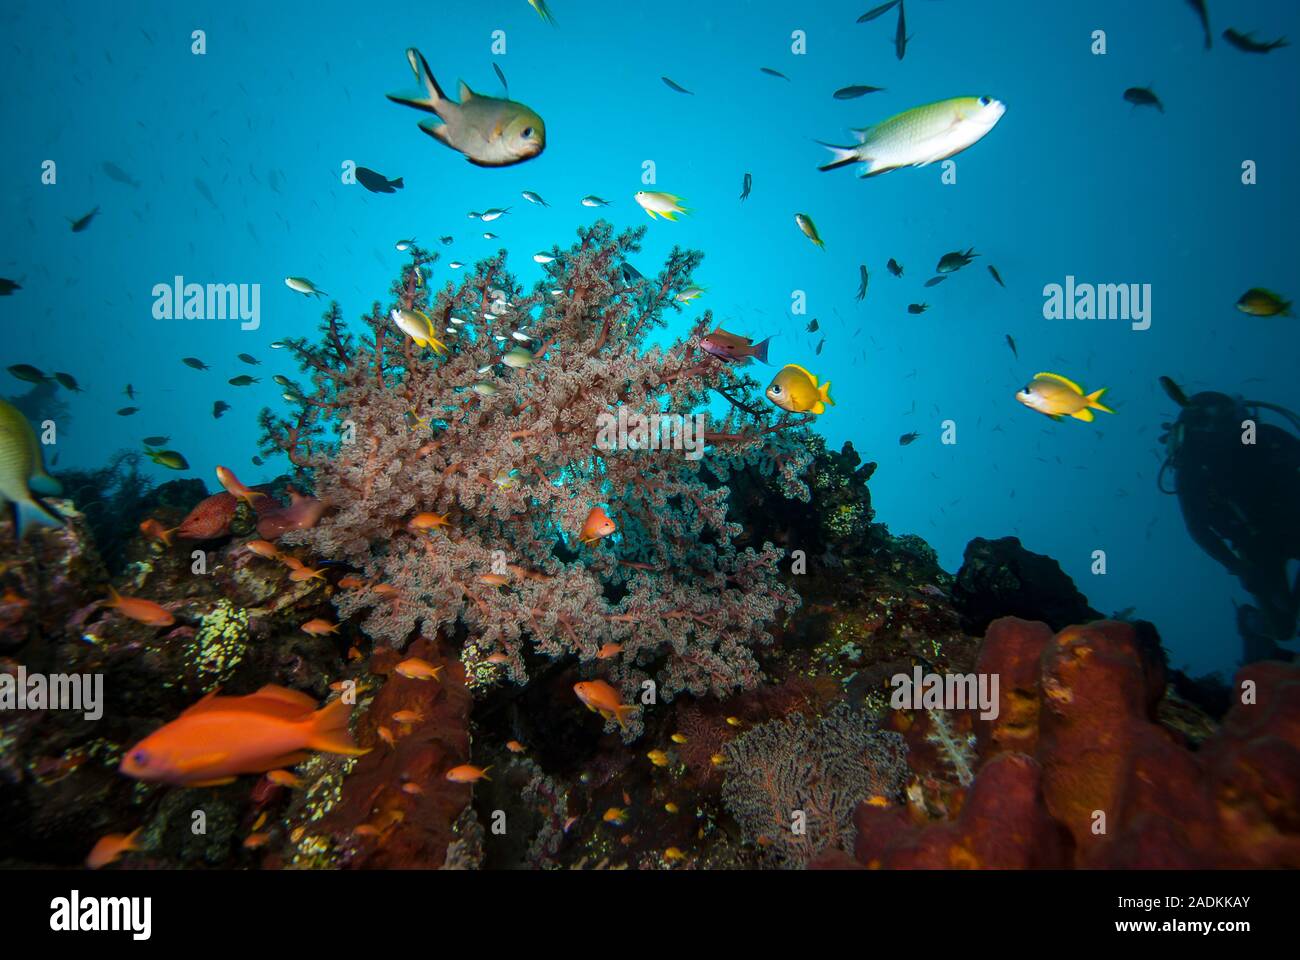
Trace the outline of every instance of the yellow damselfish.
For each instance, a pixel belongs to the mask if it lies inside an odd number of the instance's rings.
[[[770,401],[778,407],[792,413],[812,413],[818,416],[825,411],[827,405],[835,405],[829,394],[830,380],[819,386],[817,377],[797,364],[788,364],[774,377],[765,394]]]
[[[1060,375],[1041,371],[1025,388],[1016,394],[1016,399],[1028,407],[1055,419],[1067,416],[1087,422],[1094,421],[1093,409],[1109,413],[1116,412],[1100,402],[1101,397],[1106,391],[1105,387],[1086,395],[1078,384]]]

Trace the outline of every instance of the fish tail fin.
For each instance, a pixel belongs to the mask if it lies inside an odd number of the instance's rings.
[[[752,355],[757,359],[765,364],[769,363],[768,356],[768,351],[772,337],[769,336],[754,346]]]
[[[107,600],[101,602],[103,605],[111,608],[119,605],[121,601],[121,595],[110,583],[107,588],[109,596]]]
[[[38,467],[37,471],[30,477],[28,482],[29,490],[39,495],[48,496],[57,496],[61,494],[62,487],[59,481],[50,475],[42,468]]]
[[[418,49],[412,47],[406,49],[406,56],[418,82],[423,81],[427,93],[426,97],[410,97],[394,94],[386,94],[387,98],[394,102],[432,113],[437,114],[447,101],[446,95],[442,90],[431,72],[425,59]]]
[[[620,704],[614,708],[614,715],[621,729],[626,730],[627,726],[626,718],[637,711],[637,707],[633,705]]]
[[[35,526],[42,526],[61,527],[66,525],[66,520],[59,514],[39,499],[32,497],[14,502],[15,510],[16,537],[21,540],[27,531]]]
[[[491,778],[486,773],[492,768],[492,764],[488,766],[483,768],[481,775],[482,779],[491,781]]]
[[[830,396],[829,391],[832,382],[828,380],[819,387],[819,396],[822,402],[829,405],[834,406],[836,405]]]
[[[319,710],[312,713],[308,719],[308,737],[306,747],[315,750],[352,756],[359,756],[369,753],[368,749],[358,747],[348,730],[348,724],[351,712],[351,706],[341,699],[337,699]]]
[[[1102,388],[1086,396],[1089,408],[1094,409],[1113,414],[1115,411],[1099,401],[1102,395],[1106,393],[1108,388]]]
[[[393,180],[389,181],[389,185],[397,189],[404,189],[404,177],[400,177]]]
[[[849,165],[859,160],[857,146],[847,147],[836,145],[821,141],[815,141],[832,152],[833,159],[817,168],[821,171],[828,171]]]

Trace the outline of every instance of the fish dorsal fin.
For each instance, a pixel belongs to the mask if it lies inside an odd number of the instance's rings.
[[[181,717],[185,717],[215,709],[219,709],[222,705],[215,701],[220,688],[216,688],[205,696],[199,701],[182,712]]]
[[[461,80],[458,87],[459,100],[462,104],[475,98],[475,94],[465,81]]]
[[[786,365],[789,367],[799,371],[808,377],[814,387],[817,387],[817,377],[800,365],[794,363]]]
[[[1036,379],[1046,379],[1058,382],[1066,386],[1079,395],[1083,395],[1083,391],[1081,387],[1071,380],[1063,376],[1057,374],[1046,372],[1041,372],[1035,375]]]
[[[305,712],[314,712],[317,707],[316,700],[309,695],[273,684],[264,686],[251,695],[251,698],[270,700],[290,705]]]

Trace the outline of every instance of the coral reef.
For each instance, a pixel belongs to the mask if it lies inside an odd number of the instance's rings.
[[[77,865],[103,834],[141,831],[119,867],[672,869],[926,867],[1278,866],[1300,864],[1300,675],[1294,665],[1254,663],[1229,686],[1172,671],[1151,623],[1103,621],[1056,564],[1010,539],[972,542],[957,577],[944,573],[927,543],[876,523],[868,483],[875,469],[849,443],[830,451],[803,418],[767,409],[749,372],[699,350],[709,313],[664,346],[662,328],[699,259],[677,249],[653,280],[631,267],[641,235],[597,224],[561,250],[533,290],[520,289],[498,254],[459,284],[429,287],[436,259],[413,244],[391,307],[425,319],[445,349],[414,344],[377,302],[354,335],[331,306],[320,343],[290,341],[310,381],[292,388],[294,415],[263,414],[265,452],[287,453],[294,472],[248,490],[211,492],[194,479],[149,487],[126,454],[101,471],[61,475],[73,499],[54,503],[69,521],[13,542],[11,524],[0,523],[0,673],[39,670],[104,676],[103,716],[93,722],[70,710],[4,711],[0,727],[0,865]],[[270,683],[347,705],[363,757],[315,754],[287,769],[217,787],[176,788],[132,781],[116,770],[124,751],[217,688],[236,696]],[[999,676],[997,717],[966,709],[894,709],[890,679],[913,670]],[[725,401],[730,412],[704,427],[698,461],[634,428],[616,444],[602,442],[603,415],[692,414]],[[606,679],[636,712],[627,729],[580,704],[575,683]],[[171,624],[152,627],[103,604],[109,581],[124,595],[158,604]],[[615,529],[583,532],[595,507]],[[490,772],[472,783],[447,778],[453,768]],[[409,657],[438,678],[398,668]]]
[[[1108,620],[1054,632],[1046,624],[1006,618],[993,622],[981,648],[978,671],[1000,674],[999,715],[990,722],[972,716],[980,766],[968,791],[951,792],[938,814],[933,803],[912,803],[909,809],[879,809],[861,804],[855,815],[858,862],[871,867],[1294,867],[1300,865],[1300,828],[1295,799],[1300,793],[1300,668],[1275,662],[1252,664],[1239,671],[1234,688],[1241,693],[1219,730],[1205,737],[1195,752],[1179,730],[1158,722],[1166,692],[1164,669],[1133,625]],[[821,866],[843,866],[843,862],[823,858]]]
[[[552,658],[573,655],[635,697],[652,678],[659,698],[749,688],[759,681],[752,648],[768,641],[768,626],[799,598],[775,576],[781,552],[769,542],[741,549],[734,541],[742,528],[727,517],[728,489],[702,479],[699,461],[656,446],[645,432],[614,446],[600,439],[612,410],[629,421],[697,411],[711,389],[748,399],[758,384],[697,347],[712,320],[707,312],[685,338],[663,348],[647,341],[690,280],[700,255],[676,250],[653,281],[625,268],[643,230],[614,235],[604,222],[582,231],[571,250],[554,249],[550,274],[526,294],[507,271],[504,253],[483,262],[460,285],[427,286],[435,256],[416,247],[393,290],[397,309],[424,318],[449,347],[425,350],[401,333],[377,303],[365,321],[369,338],[346,334],[336,310],[326,315],[324,343],[288,342],[313,380],[295,419],[263,414],[267,451],[282,450],[311,478],[315,494],[337,508],[311,529],[287,533],[282,541],[355,567],[386,593],[367,587],[335,596],[340,618],[362,617],[362,629],[375,640],[401,649],[417,634],[435,640],[441,630],[464,629],[482,655],[502,654],[511,680],[527,682],[526,648]],[[794,418],[750,401],[704,429],[711,472],[718,477],[761,461],[772,465],[788,495],[808,496],[798,476],[811,457],[798,440],[809,417]],[[618,530],[609,540],[579,540],[587,515],[603,506]],[[412,528],[408,520],[429,511],[446,518],[444,529]],[[596,664],[606,643],[622,647],[618,656]]]
[[[976,538],[968,543],[953,588],[954,602],[962,617],[963,628],[972,635],[982,636],[992,621],[1005,616],[1014,616],[1029,620],[1041,620],[1058,630],[1070,625],[1101,619],[1103,615],[1089,606],[1086,599],[1056,561],[1025,549],[1017,537],[1004,537],[996,540]]]
[[[774,866],[803,866],[827,847],[851,848],[854,840],[852,821],[855,808],[863,801],[890,803],[899,800],[907,777],[906,750],[900,734],[873,732],[861,715],[842,704],[813,724],[800,715],[760,725],[723,747],[727,770],[722,792],[725,805],[737,819],[747,839],[759,845]]]

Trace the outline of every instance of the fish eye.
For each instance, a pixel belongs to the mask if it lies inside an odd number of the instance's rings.
[[[149,760],[149,754],[143,750],[136,750],[131,756],[132,763],[142,767],[147,765]]]
[[[522,132],[522,137],[526,139],[531,138],[534,132],[532,126],[524,128]]]
[[[779,395],[782,391],[782,388],[778,385],[773,385],[771,388],[773,392]]]
[[[988,95],[980,97],[979,102],[981,106],[989,106],[992,100]]]

